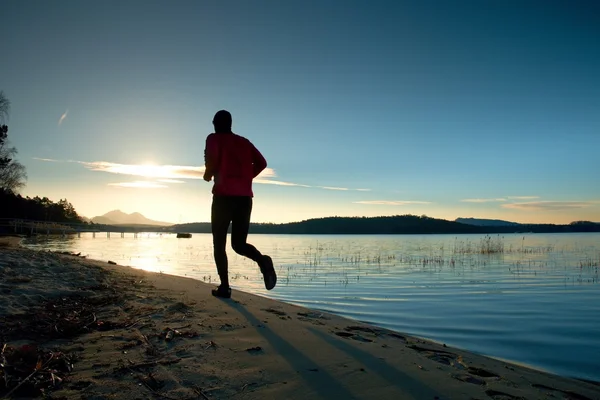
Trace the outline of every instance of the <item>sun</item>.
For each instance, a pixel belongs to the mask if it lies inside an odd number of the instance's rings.
[[[148,178],[161,178],[166,177],[166,173],[165,168],[152,163],[143,163],[145,164],[129,165],[123,165],[119,166],[120,173]]]
[[[138,168],[138,174],[145,177],[150,178],[160,178],[165,177],[165,172],[164,168],[153,163],[148,162],[143,164],[134,166],[136,168]]]
[[[102,162],[83,163],[91,170],[139,177],[147,179],[169,179],[173,180],[184,179],[201,179],[202,175],[204,171],[204,167],[192,166],[168,165],[160,165],[150,162],[135,164],[123,164],[100,161]],[[181,181],[171,182],[172,183],[185,183]]]

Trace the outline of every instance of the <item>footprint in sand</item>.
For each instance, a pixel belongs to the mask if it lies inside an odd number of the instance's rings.
[[[382,338],[389,337],[401,340],[401,341],[405,342],[407,341],[405,337],[399,334],[382,329],[375,328],[367,326],[346,326],[343,331],[334,332],[335,335],[346,338],[350,338],[354,340],[365,342],[372,342],[375,340],[363,335],[371,336],[374,338]],[[358,332],[362,334],[356,333]]]
[[[454,368],[465,371],[462,373],[456,373],[451,375],[453,378],[464,382],[482,386],[487,384],[485,378],[499,378],[500,376],[493,372],[480,368],[467,366],[460,355],[445,351],[432,349],[415,345],[409,345],[407,347],[419,352],[429,359]],[[495,396],[505,395],[504,394],[492,391]],[[503,397],[494,397],[490,395],[493,399],[498,400],[504,399]],[[515,398],[517,397],[505,397],[508,399]]]
[[[251,354],[263,353],[262,352],[262,348],[259,346],[255,346],[257,347],[254,347],[246,349],[247,352]]]
[[[405,342],[407,341],[405,337],[401,335],[394,332],[387,331],[383,329],[379,329],[366,326],[349,326],[343,329],[349,332],[360,332],[372,335],[376,337],[390,337],[395,338],[401,340]]]
[[[285,316],[288,314],[284,312],[283,311],[272,308],[267,308],[262,310],[280,316]]]
[[[487,395],[494,400],[526,400],[526,399],[520,396],[514,396],[507,393],[502,392],[490,389],[485,391],[486,395]]]
[[[354,333],[343,331],[337,331],[339,332],[334,332],[334,334],[340,337],[347,338],[363,342],[372,342],[374,341],[370,339]]]
[[[468,369],[468,367],[463,361],[461,356],[455,354],[450,352],[432,349],[419,346],[415,345],[407,345],[407,347],[416,351],[422,354],[429,359],[445,365],[446,365],[462,370]]]
[[[227,332],[245,328],[247,326],[234,324],[225,323],[221,325],[220,325],[218,329],[222,331],[227,331]]]
[[[481,368],[469,367],[467,369],[468,373],[454,374],[450,375],[455,379],[469,383],[483,386],[487,385],[487,381],[481,378],[499,378],[499,375]]]
[[[501,377],[497,374],[490,371],[485,370],[485,369],[473,367],[468,367],[468,372],[474,375],[485,378],[498,378]]]
[[[327,317],[321,313],[315,312],[305,312],[307,313],[302,312],[298,312],[297,315],[301,317],[313,319],[317,319],[330,320],[330,319],[331,318]]]
[[[280,317],[279,318],[284,320],[289,319],[291,319],[291,317],[290,317],[283,311],[272,308],[267,308],[262,310],[276,315]]]
[[[532,387],[536,388],[550,392],[549,395],[553,396],[553,392],[557,392],[562,394],[564,399],[569,400],[593,400],[586,396],[570,391],[565,391],[551,387],[541,384],[532,384]]]
[[[484,386],[486,385],[486,382],[482,379],[473,376],[468,374],[452,374],[451,376],[455,379],[468,383]]]
[[[330,318],[324,316],[323,314],[315,312],[310,312],[302,313],[304,312],[299,312],[297,313],[298,317],[298,320],[306,322],[309,322],[315,325],[324,325],[326,324],[320,320],[329,320]]]
[[[298,319],[299,321],[308,322],[314,325],[322,325],[320,326],[326,325],[325,323],[318,320],[316,320],[309,318],[302,317],[298,317]]]

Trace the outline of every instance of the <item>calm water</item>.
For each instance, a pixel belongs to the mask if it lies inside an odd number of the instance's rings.
[[[336,236],[328,235],[250,235],[250,241],[275,260],[279,278],[277,288],[271,292],[264,290],[260,273],[253,263],[228,250],[232,287],[284,301],[332,312],[348,317],[435,340],[472,351],[529,365],[563,375],[600,381],[600,233],[581,234],[469,235]],[[195,233],[191,239],[176,239],[174,235],[143,234],[138,237],[100,234],[94,239],[91,233],[81,237],[42,239],[26,243],[27,247],[79,252],[95,259],[110,260],[125,265],[219,283],[212,259],[211,235]]]

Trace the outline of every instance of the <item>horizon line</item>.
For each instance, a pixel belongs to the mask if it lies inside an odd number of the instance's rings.
[[[507,222],[505,223],[524,225],[568,225],[577,222],[586,222],[594,224],[600,224],[599,222],[588,220],[574,220],[568,223],[562,223],[542,222],[538,223],[530,222],[518,222],[507,220],[486,218],[466,217],[458,217],[454,219],[447,219],[425,215],[407,214],[396,214],[394,215],[364,216],[340,216],[314,217],[301,220],[296,220],[284,222],[250,222],[250,224],[264,224],[281,225],[299,223],[314,220],[318,220],[334,218],[361,219],[393,218],[396,217],[411,217],[426,218],[444,221],[460,223],[466,225],[473,225],[457,221],[460,219],[468,219],[486,221]],[[104,215],[91,218],[85,217],[81,217],[89,222],[100,225],[140,225],[153,226],[165,228],[179,225],[196,224],[211,224],[211,221],[198,221],[174,223],[166,221],[158,221],[149,219],[139,212],[129,213],[122,212],[127,215],[138,214],[151,221],[158,222],[162,224],[145,224],[141,223],[135,224],[121,223],[115,222],[114,224],[96,223],[92,221],[95,218],[104,217]],[[116,212],[121,210],[112,210]],[[493,225],[487,227],[495,227]]]

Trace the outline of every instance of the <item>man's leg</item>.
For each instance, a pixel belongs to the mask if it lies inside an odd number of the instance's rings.
[[[213,239],[214,257],[218,273],[221,281],[221,285],[225,288],[229,288],[228,271],[228,261],[226,251],[227,232],[231,219],[231,208],[229,199],[222,196],[213,196],[213,200],[211,210],[211,227]]]
[[[275,287],[277,279],[276,273],[274,269],[272,260],[268,255],[263,255],[252,245],[247,242],[247,238],[249,229],[252,207],[252,197],[240,197],[234,199],[236,204],[232,204],[232,248],[239,254],[249,258],[258,263],[264,278],[265,286],[268,291]]]
[[[234,199],[235,203],[232,207],[232,227],[231,240],[233,250],[237,253],[251,259],[259,264],[264,256],[251,244],[247,243],[247,239],[251,217],[252,205],[252,197],[237,197]]]

